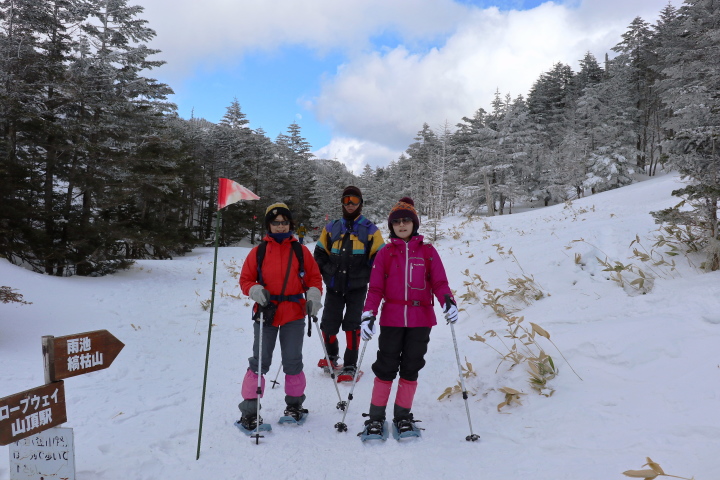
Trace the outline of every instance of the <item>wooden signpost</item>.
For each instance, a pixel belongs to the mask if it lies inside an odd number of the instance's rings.
[[[45,371],[45,385],[6,397],[0,399],[0,445],[8,445],[26,438],[33,437],[22,444],[16,444],[17,449],[11,452],[11,461],[17,461],[15,466],[17,471],[11,475],[11,480],[20,479],[43,479],[48,475],[39,473],[50,467],[55,477],[57,468],[62,467],[64,474],[63,478],[74,479],[74,454],[72,440],[68,442],[58,440],[59,436],[55,435],[49,440],[44,440],[37,434],[67,422],[64,385],[63,379],[107,368],[110,366],[125,345],[106,330],[99,330],[61,337],[46,336],[42,337],[42,347]],[[23,448],[39,446],[52,447],[48,452],[34,450],[26,455]],[[67,429],[67,438],[72,438],[72,429]],[[56,466],[50,460],[59,462]]]
[[[67,422],[65,399],[64,382],[60,381],[48,384],[0,399],[0,445],[7,445],[18,440],[28,437],[61,424]]]
[[[42,337],[45,369],[45,379],[47,383],[107,368],[110,366],[125,345],[105,329],[77,334],[60,337],[46,336]]]

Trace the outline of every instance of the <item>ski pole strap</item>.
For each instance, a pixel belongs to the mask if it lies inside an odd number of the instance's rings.
[[[308,320],[308,331],[307,336],[310,337],[311,337],[312,327],[313,320],[315,322],[317,322],[317,317],[315,316],[311,316],[308,312],[307,316]]]
[[[384,302],[386,303],[403,305],[408,306],[433,306],[435,302],[429,302],[418,300],[401,300],[385,299]]]

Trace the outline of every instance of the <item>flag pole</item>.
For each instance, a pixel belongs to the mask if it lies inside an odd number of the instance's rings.
[[[203,385],[196,460],[200,457],[201,440],[202,432],[208,370],[214,305],[217,265],[219,241],[219,230],[221,219],[221,210],[231,204],[243,200],[259,200],[260,198],[248,189],[237,183],[229,179],[223,178],[218,178],[218,194],[217,211],[215,229],[215,242],[213,268],[213,276],[210,307],[210,315],[208,329]]]
[[[217,264],[219,237],[219,228],[221,216],[221,211],[219,208],[216,215],[215,236],[215,241],[213,269],[213,276],[211,294],[210,312],[207,339],[207,344],[205,362],[201,407],[198,438],[196,460],[198,460],[200,456],[201,438],[202,434],[204,407],[205,402],[207,378],[209,359],[212,324],[214,304]]]

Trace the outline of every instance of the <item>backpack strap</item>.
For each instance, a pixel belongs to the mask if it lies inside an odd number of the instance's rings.
[[[434,301],[426,302],[418,300],[406,301],[400,300],[384,299],[384,303],[397,304],[408,306],[434,306]]]
[[[267,241],[263,240],[262,239],[256,254],[257,266],[257,279],[258,283],[264,286],[265,284],[262,278],[262,266],[264,259],[267,247]]]
[[[291,242],[291,246],[294,251],[299,263],[298,268],[298,273],[302,286],[304,293],[309,289],[305,281],[304,255],[304,252],[302,246],[299,242]]]

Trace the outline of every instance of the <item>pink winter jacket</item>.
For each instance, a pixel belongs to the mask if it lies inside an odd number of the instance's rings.
[[[392,238],[376,255],[371,273],[368,292],[363,311],[371,311],[377,316],[380,302],[384,300],[379,324],[383,326],[400,327],[431,327],[437,324],[433,306],[433,293],[443,307],[446,293],[452,296],[443,264],[436,250],[432,245],[423,243],[423,236],[415,235],[407,242],[398,238]]]

